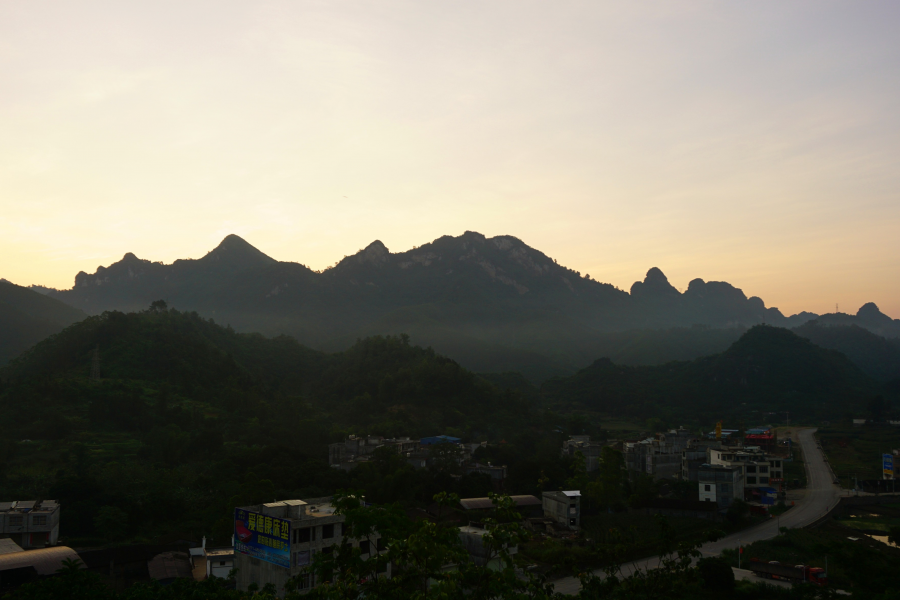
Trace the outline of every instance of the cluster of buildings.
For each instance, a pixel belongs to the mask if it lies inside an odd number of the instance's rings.
[[[236,588],[247,591],[253,583],[261,588],[271,583],[281,596],[288,580],[296,579],[300,593],[313,589],[319,583],[311,567],[317,555],[330,555],[345,544],[357,549],[362,560],[371,560],[387,550],[378,531],[360,539],[353,537],[345,527],[345,515],[336,514],[330,497],[303,500],[288,500],[235,508],[234,566],[237,570]],[[546,491],[540,500],[533,496],[511,496],[526,526],[536,531],[574,532],[580,528],[580,491]],[[483,522],[472,520],[457,527],[460,540],[475,565],[488,566],[499,559],[484,537],[491,531]],[[490,498],[461,499],[459,508],[466,517],[494,508]],[[372,576],[390,578],[392,574],[392,563],[381,560]],[[517,554],[518,547],[504,548],[511,554]],[[450,569],[456,565],[446,565]]]
[[[487,442],[475,443],[463,443],[460,438],[444,435],[420,438],[401,437],[393,438],[371,435],[363,437],[351,435],[345,441],[329,444],[329,463],[331,467],[350,471],[361,464],[372,461],[377,450],[384,448],[401,455],[413,468],[424,468],[434,466],[436,460],[453,460],[464,474],[481,473],[490,476],[495,489],[501,490],[507,475],[507,466],[501,465],[483,464],[473,460],[473,454],[477,448],[486,446]],[[438,444],[451,451],[440,456],[433,451]]]
[[[736,499],[764,505],[773,505],[784,482],[784,457],[778,454],[777,439],[771,427],[758,427],[747,430],[741,439],[737,430],[723,430],[720,425],[715,431],[704,435],[692,433],[682,427],[639,440],[598,442],[590,440],[589,436],[573,436],[563,443],[562,455],[573,455],[578,451],[584,456],[588,472],[598,470],[602,448],[611,446],[622,452],[627,471],[634,474],[642,473],[657,479],[667,479],[697,482],[699,501],[715,502],[721,509],[727,508]]]

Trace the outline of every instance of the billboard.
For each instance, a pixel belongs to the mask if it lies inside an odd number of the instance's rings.
[[[892,454],[883,454],[883,479],[893,479],[894,469],[894,465],[893,458]]]
[[[236,507],[234,530],[235,540],[234,547],[236,551],[286,568],[290,568],[290,521],[253,512]]]

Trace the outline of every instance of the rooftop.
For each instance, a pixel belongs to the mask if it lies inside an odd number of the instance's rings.
[[[461,499],[460,503],[465,510],[485,510],[495,508],[491,498],[473,498]],[[518,495],[509,497],[515,503],[517,507],[534,506],[540,506],[542,503],[540,499],[530,495]]]
[[[5,512],[19,512],[23,513],[30,512],[45,512],[49,513],[54,511],[60,507],[56,500],[31,500],[23,501],[12,501],[0,502],[0,513]]]

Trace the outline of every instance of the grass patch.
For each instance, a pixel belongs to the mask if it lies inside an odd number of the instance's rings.
[[[817,435],[831,465],[841,482],[842,487],[853,488],[853,476],[860,480],[882,479],[882,468],[881,455],[897,447],[900,440],[900,429],[887,425],[868,424],[860,426],[837,424],[819,430]]]

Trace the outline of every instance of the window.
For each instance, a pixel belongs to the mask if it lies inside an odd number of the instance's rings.
[[[310,588],[310,574],[303,574],[298,577],[298,589],[306,590]]]
[[[711,486],[709,485],[704,485],[704,491],[708,492],[711,491]]]
[[[750,484],[756,484],[756,477],[749,477],[748,475],[747,479],[747,483]]]
[[[383,538],[378,538],[376,542],[376,549],[379,551],[384,551],[386,547]]]
[[[757,471],[757,469],[755,465],[748,465],[746,469],[747,471],[747,473],[756,473]]]
[[[767,477],[761,477],[759,478],[760,484],[768,484],[769,482],[769,478]]]
[[[571,518],[569,521],[570,526],[575,526],[576,524],[576,520],[575,518]]]
[[[220,561],[219,564],[220,566],[224,566],[226,565],[226,561]]]
[[[768,473],[769,471],[769,467],[767,466],[760,466],[759,468],[759,472],[762,473]]]
[[[329,539],[334,537],[334,530],[335,528],[334,524],[322,525],[322,539]]]
[[[10,516],[8,522],[10,526],[22,526],[23,524],[23,517],[21,516]]]
[[[314,532],[314,529],[308,528],[304,528],[295,530],[296,543],[307,543],[311,541],[311,532]]]
[[[36,526],[42,526],[47,524],[47,516],[43,515],[37,515],[32,517],[32,524]]]
[[[367,541],[360,541],[359,543],[359,547],[361,555],[366,555],[370,554],[370,543]]]

